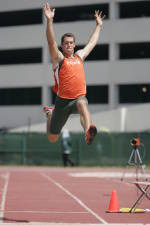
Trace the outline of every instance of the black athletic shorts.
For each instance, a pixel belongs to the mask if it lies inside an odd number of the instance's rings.
[[[65,124],[67,120],[71,113],[72,114],[78,113],[76,102],[77,103],[80,99],[84,99],[88,105],[88,102],[85,96],[82,96],[78,98],[74,99],[64,99],[57,96],[55,102],[55,109],[53,111],[51,119],[50,128],[50,133],[53,134],[58,134],[60,133],[62,128]]]

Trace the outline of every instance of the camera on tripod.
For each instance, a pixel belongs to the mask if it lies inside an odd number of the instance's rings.
[[[132,139],[131,139],[130,143],[132,147],[133,145],[134,150],[135,149],[139,146],[140,146],[140,139],[138,138],[134,138]]]
[[[133,138],[130,140],[130,144],[132,147],[132,151],[130,156],[126,167],[124,171],[122,176],[121,181],[123,181],[126,171],[129,165],[130,166],[135,166],[136,168],[135,173],[136,171],[136,180],[140,179],[139,178],[138,173],[139,167],[141,167],[141,175],[142,173],[147,181],[147,179],[145,173],[145,164],[143,164],[142,159],[144,158],[145,154],[145,149],[143,143],[141,142],[139,137],[135,138]],[[139,149],[142,149],[142,146],[144,151],[142,152],[141,150],[141,153],[143,153],[143,157],[141,158]]]

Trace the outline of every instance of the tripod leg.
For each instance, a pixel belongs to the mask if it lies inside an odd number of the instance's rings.
[[[129,165],[131,164],[133,155],[134,155],[134,151],[133,149],[129,158],[128,163],[125,169],[121,178],[121,180],[122,182],[125,176],[125,174],[127,170]]]
[[[139,150],[137,149],[136,151],[138,160],[140,164],[143,164],[142,160],[140,156]]]
[[[139,167],[140,166],[136,165],[136,181],[138,181],[138,175]]]
[[[122,175],[121,180],[122,182],[125,176],[125,174],[128,168],[128,165],[127,165]]]
[[[136,150],[132,150],[131,154],[129,158],[128,162],[129,166],[132,162],[132,159],[134,155],[135,151]]]
[[[136,173],[136,181],[138,181],[138,173],[139,169],[138,160],[137,148],[135,151],[134,157],[134,161],[136,168],[135,167]]]
[[[146,181],[147,179],[145,173],[145,165],[143,163],[138,149],[136,150],[137,152],[137,156],[141,169],[141,174],[143,174],[143,175]]]

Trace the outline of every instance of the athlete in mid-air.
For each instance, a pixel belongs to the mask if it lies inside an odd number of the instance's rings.
[[[88,107],[88,103],[86,97],[86,84],[83,63],[85,59],[97,44],[104,17],[100,11],[96,9],[94,15],[96,23],[96,26],[89,39],[89,40],[83,49],[81,49],[74,53],[75,43],[75,36],[71,33],[65,33],[61,39],[61,43],[62,53],[58,48],[55,38],[53,27],[53,19],[55,15],[55,9],[51,9],[49,3],[44,4],[44,11],[47,21],[47,25],[46,32],[49,49],[51,58],[53,65],[54,74],[55,82],[54,90],[57,95],[54,109],[44,105],[43,109],[46,114],[47,118],[47,130],[48,140],[53,143],[57,141],[62,129],[66,122],[70,114],[78,112],[80,115],[80,121],[85,133],[85,140],[88,145],[92,143],[97,133],[97,128],[92,122],[91,116]],[[58,72],[58,74],[55,73]]]

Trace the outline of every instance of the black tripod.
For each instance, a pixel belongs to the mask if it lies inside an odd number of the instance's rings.
[[[139,151],[138,147],[137,149],[138,145],[136,143],[132,143],[131,141],[131,144],[133,147],[132,151],[130,156],[126,167],[124,171],[121,179],[122,182],[125,176],[125,174],[129,166],[135,166],[136,177],[136,181],[140,180],[139,179],[139,177],[138,174],[140,168],[141,170],[141,174],[143,174],[145,179],[146,180],[147,180],[145,174],[145,166],[142,161]]]

